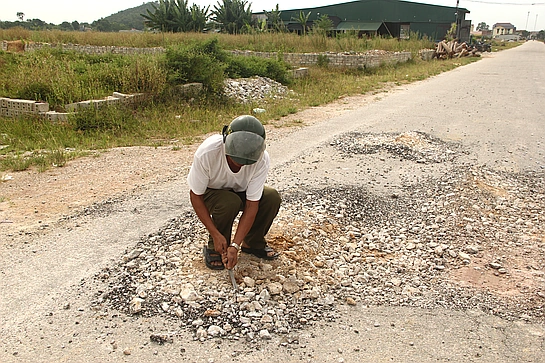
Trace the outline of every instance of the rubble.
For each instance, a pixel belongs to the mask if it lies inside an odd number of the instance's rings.
[[[280,83],[266,77],[255,76],[250,78],[230,79],[225,80],[224,92],[226,96],[244,104],[259,101],[265,101],[268,99],[277,99],[286,97],[290,92],[288,88]]]

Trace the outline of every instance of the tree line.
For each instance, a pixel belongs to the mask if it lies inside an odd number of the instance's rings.
[[[195,31],[199,32],[208,29],[217,29],[228,34],[237,34],[252,30],[265,31],[288,31],[281,18],[278,3],[275,9],[268,11],[264,10],[266,19],[253,19],[251,7],[247,0],[220,0],[211,10],[209,6],[200,7],[194,3],[190,8],[187,0],[159,0],[159,2],[152,5],[152,9],[148,9],[146,13],[141,15],[145,18],[145,24],[149,29],[166,32],[182,32]],[[325,13],[313,23],[313,29],[326,31],[332,29],[333,23]],[[300,25],[303,34],[307,32],[310,13],[300,12],[298,17],[291,19]]]

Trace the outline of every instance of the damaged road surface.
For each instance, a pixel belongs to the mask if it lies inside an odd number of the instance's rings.
[[[289,134],[267,145],[273,164],[268,183],[280,190],[284,203],[269,235],[271,245],[283,253],[277,261],[264,261],[242,254],[234,273],[240,291],[236,292],[226,272],[206,269],[201,252],[207,233],[189,207],[185,175],[141,192],[92,206],[82,214],[72,216],[48,233],[32,236],[13,236],[13,243],[24,240],[30,245],[1,256],[2,299],[0,305],[2,341],[0,356],[1,362],[113,362],[121,361],[256,362],[439,362],[544,362],[545,350],[545,213],[544,107],[540,100],[545,92],[545,45],[529,41],[518,47],[419,83],[406,86]]]

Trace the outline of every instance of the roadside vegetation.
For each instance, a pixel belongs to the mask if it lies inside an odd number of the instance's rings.
[[[267,110],[258,117],[266,123],[309,107],[325,104],[344,96],[380,91],[387,85],[407,83],[423,79],[474,61],[479,58],[465,58],[442,61],[422,61],[417,54],[420,49],[433,48],[433,42],[415,36],[410,40],[375,38],[358,38],[354,33],[328,38],[317,32],[303,36],[287,33],[256,32],[247,34],[157,33],[130,34],[126,33],[36,32],[19,29],[0,30],[0,40],[18,40],[39,42],[146,47],[162,46],[168,50],[160,55],[87,55],[53,48],[23,53],[0,52],[0,97],[19,98],[48,102],[52,110],[65,111],[65,104],[85,100],[102,98],[116,92],[146,94],[145,100],[130,107],[113,107],[85,110],[70,117],[68,122],[54,123],[36,117],[0,118],[0,171],[17,171],[35,167],[39,170],[62,166],[69,160],[92,151],[121,146],[145,145],[152,146],[170,145],[174,148],[192,142],[204,134],[219,130],[237,115],[251,113],[255,107]],[[279,59],[270,60],[254,57],[237,57],[226,51],[232,49],[283,52],[309,52],[340,51],[363,52],[369,50],[407,51],[413,52],[413,60],[405,64],[368,69],[334,69],[325,62],[309,69],[310,77],[293,79],[289,66]],[[221,94],[225,78],[251,77],[255,75],[271,78],[287,86],[293,92],[289,97],[246,104],[237,103]],[[180,85],[200,81],[205,90],[198,98],[180,93]]]

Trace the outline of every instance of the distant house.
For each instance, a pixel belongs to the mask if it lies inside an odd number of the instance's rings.
[[[497,23],[493,25],[492,36],[494,39],[507,40],[519,40],[520,36],[516,33],[516,27],[510,23]]]

